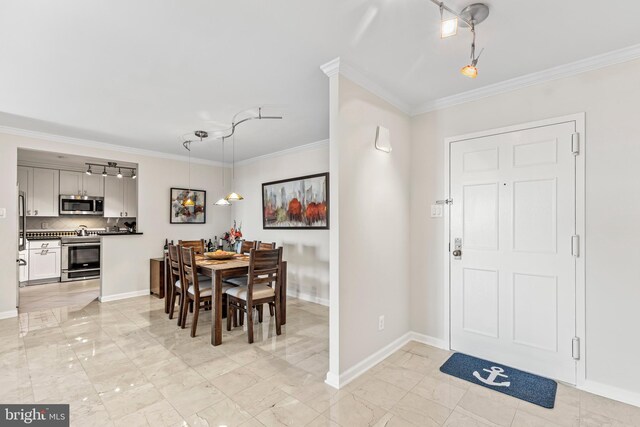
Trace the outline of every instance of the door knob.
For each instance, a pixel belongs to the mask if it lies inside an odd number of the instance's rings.
[[[460,238],[455,238],[454,243],[454,249],[452,252],[453,257],[457,260],[461,260],[462,250],[461,251],[462,245],[462,239]]]

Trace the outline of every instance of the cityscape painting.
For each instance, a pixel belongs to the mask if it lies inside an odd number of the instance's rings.
[[[266,183],[262,184],[263,202],[263,229],[329,229],[329,173],[318,174]]]

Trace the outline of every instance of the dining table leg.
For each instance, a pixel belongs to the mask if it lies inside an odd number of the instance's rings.
[[[216,270],[213,279],[213,297],[212,299],[213,307],[211,333],[211,344],[214,346],[219,346],[222,342],[222,274],[221,270]]]
[[[287,304],[286,306],[287,290],[287,262],[282,262],[281,269],[282,279],[281,283],[280,302],[280,310],[281,314],[280,317],[281,325],[286,324],[286,310]]]
[[[165,253],[164,258],[163,267],[163,285],[165,289],[164,292],[165,297],[164,306],[165,313],[169,314],[170,308],[170,300],[169,295],[172,290],[169,285],[170,285],[169,274],[169,260],[167,255]]]

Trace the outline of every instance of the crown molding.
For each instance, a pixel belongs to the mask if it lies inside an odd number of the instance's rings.
[[[336,58],[320,66],[320,69],[329,77],[331,77],[339,73],[340,67],[340,57],[336,57]]]
[[[338,57],[320,66],[320,69],[329,77],[340,74],[376,95],[406,114],[411,116],[411,110],[410,105],[404,102],[399,98],[387,90],[358,70]]]
[[[410,115],[414,116],[496,95],[521,89],[535,85],[595,70],[630,61],[640,58],[640,43],[626,48],[620,49],[551,68],[500,82],[462,93],[437,99],[423,104],[414,109]]]
[[[5,126],[0,126],[0,133],[49,141],[80,146],[113,151],[128,154],[153,157],[188,162],[190,157],[185,156],[156,151],[136,148],[84,139],[70,137],[25,129]],[[230,164],[212,160],[193,158],[190,159],[192,163],[222,167],[230,167]]]
[[[251,164],[261,160],[277,157],[285,155],[294,154],[300,152],[308,151],[322,148],[329,147],[329,139],[325,139],[320,141],[298,146],[283,150],[251,158],[236,162],[236,166],[241,166]]]

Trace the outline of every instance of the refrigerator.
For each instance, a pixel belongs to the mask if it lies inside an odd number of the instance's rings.
[[[22,191],[18,191],[18,221],[17,230],[18,252],[16,261],[17,265],[17,282],[18,288],[16,294],[16,308],[19,304],[19,288],[25,286],[28,281],[28,252],[26,234],[26,194]]]

